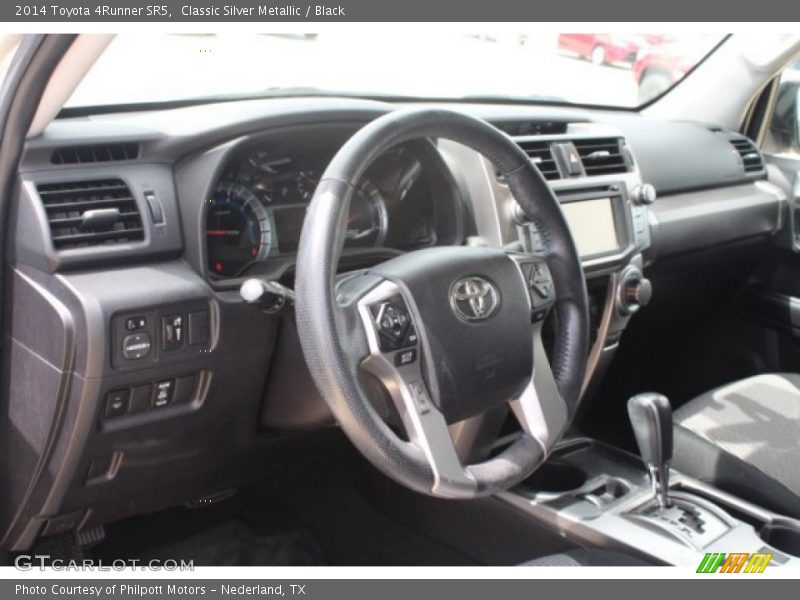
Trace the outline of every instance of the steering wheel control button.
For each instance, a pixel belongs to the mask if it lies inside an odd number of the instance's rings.
[[[142,316],[137,316],[126,319],[125,324],[125,329],[128,331],[137,331],[146,328],[146,318]]]
[[[183,315],[172,315],[162,318],[162,348],[165,350],[172,350],[182,347],[184,342],[184,326],[185,320]]]
[[[157,408],[165,406],[171,402],[174,391],[175,383],[173,379],[157,382],[155,386],[152,405]]]
[[[529,279],[529,283],[531,290],[538,294],[541,299],[545,300],[549,299],[553,288],[552,280],[548,269],[546,265],[542,263],[536,263],[532,265],[531,274]]]
[[[381,302],[371,307],[375,327],[378,333],[380,348],[382,352],[389,352],[416,345],[418,337],[404,301],[400,296],[396,296],[386,301]]]
[[[145,358],[150,354],[152,347],[152,341],[150,335],[146,331],[128,335],[123,338],[122,347],[122,355],[127,360],[139,360]]]
[[[549,269],[545,263],[541,262],[534,263],[524,263],[520,265],[528,289],[532,307],[532,321],[537,322],[543,320],[546,315],[546,309],[555,302],[555,289]]]
[[[410,349],[397,352],[394,357],[394,364],[398,367],[402,367],[407,365],[412,364],[416,361],[417,357],[417,350],[414,348]]]
[[[544,308],[545,309],[540,309],[532,311],[531,318],[532,323],[538,323],[544,320],[548,313],[548,309]]]
[[[407,329],[404,342],[403,347],[415,346],[418,342],[418,336],[415,328],[412,323]]]
[[[127,413],[128,411],[130,396],[129,389],[110,391],[106,398],[104,416],[107,419],[121,416]]]
[[[421,414],[427,414],[431,409],[431,401],[426,388],[423,382],[419,380],[411,382],[408,386],[418,411]]]

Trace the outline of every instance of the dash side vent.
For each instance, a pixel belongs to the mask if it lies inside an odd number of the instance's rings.
[[[113,143],[89,145],[65,146],[56,148],[51,155],[51,163],[55,165],[112,162],[134,160],[138,158],[140,149],[138,143]]]
[[[745,137],[730,137],[729,141],[741,158],[745,173],[760,173],[765,170],[764,163],[760,152],[754,143],[749,139]]]
[[[595,176],[630,172],[630,168],[623,153],[622,142],[620,138],[599,138],[595,139],[584,139],[572,140],[579,155],[587,176]]]
[[[540,171],[546,180],[559,180],[561,176],[558,166],[552,152],[549,142],[541,141],[517,141],[518,144]]]
[[[38,184],[37,191],[47,216],[52,242],[56,250],[96,246],[140,241],[144,239],[144,230],[137,204],[128,186],[121,179],[103,179],[99,180]]]

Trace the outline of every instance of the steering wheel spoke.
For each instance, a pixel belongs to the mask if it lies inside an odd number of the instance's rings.
[[[569,418],[567,407],[559,391],[549,360],[545,351],[541,333],[542,326],[541,322],[533,326],[534,366],[532,378],[519,397],[511,401],[509,405],[524,431],[533,436],[545,448],[549,447],[560,438],[568,424]]]
[[[531,379],[520,396],[509,403],[515,416],[524,430],[540,442],[543,447],[547,447],[561,436],[569,420],[568,411],[558,388],[542,338],[543,323],[556,303],[556,293],[549,267],[541,257],[527,254],[508,253],[518,266],[529,294],[531,313],[534,367]]]
[[[435,405],[422,373],[420,352],[421,345],[413,313],[413,305],[394,282],[384,280],[363,296],[357,304],[369,347],[369,354],[361,363],[362,368],[379,379],[391,397],[399,413],[410,442],[423,452],[434,476],[432,492],[440,497],[463,497],[474,492],[477,486],[475,481],[459,460],[444,415]]]

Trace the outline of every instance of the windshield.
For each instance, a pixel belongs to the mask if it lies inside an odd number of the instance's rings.
[[[281,34],[159,35],[122,34],[116,37],[70,98],[66,107],[115,105],[189,100],[212,97],[331,94],[377,97],[460,99],[495,98],[632,107],[639,106],[673,86],[723,38],[719,35],[654,33],[640,34],[509,34],[478,33],[471,35],[399,27],[364,33]]]

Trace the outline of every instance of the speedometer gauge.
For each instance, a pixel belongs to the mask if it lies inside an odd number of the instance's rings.
[[[272,244],[272,230],[269,216],[265,208],[255,195],[245,187],[235,184],[222,184],[217,187],[209,204],[206,217],[206,242],[208,266],[209,270],[218,275],[230,276],[239,274],[247,265],[255,261],[264,259],[269,255]]]

